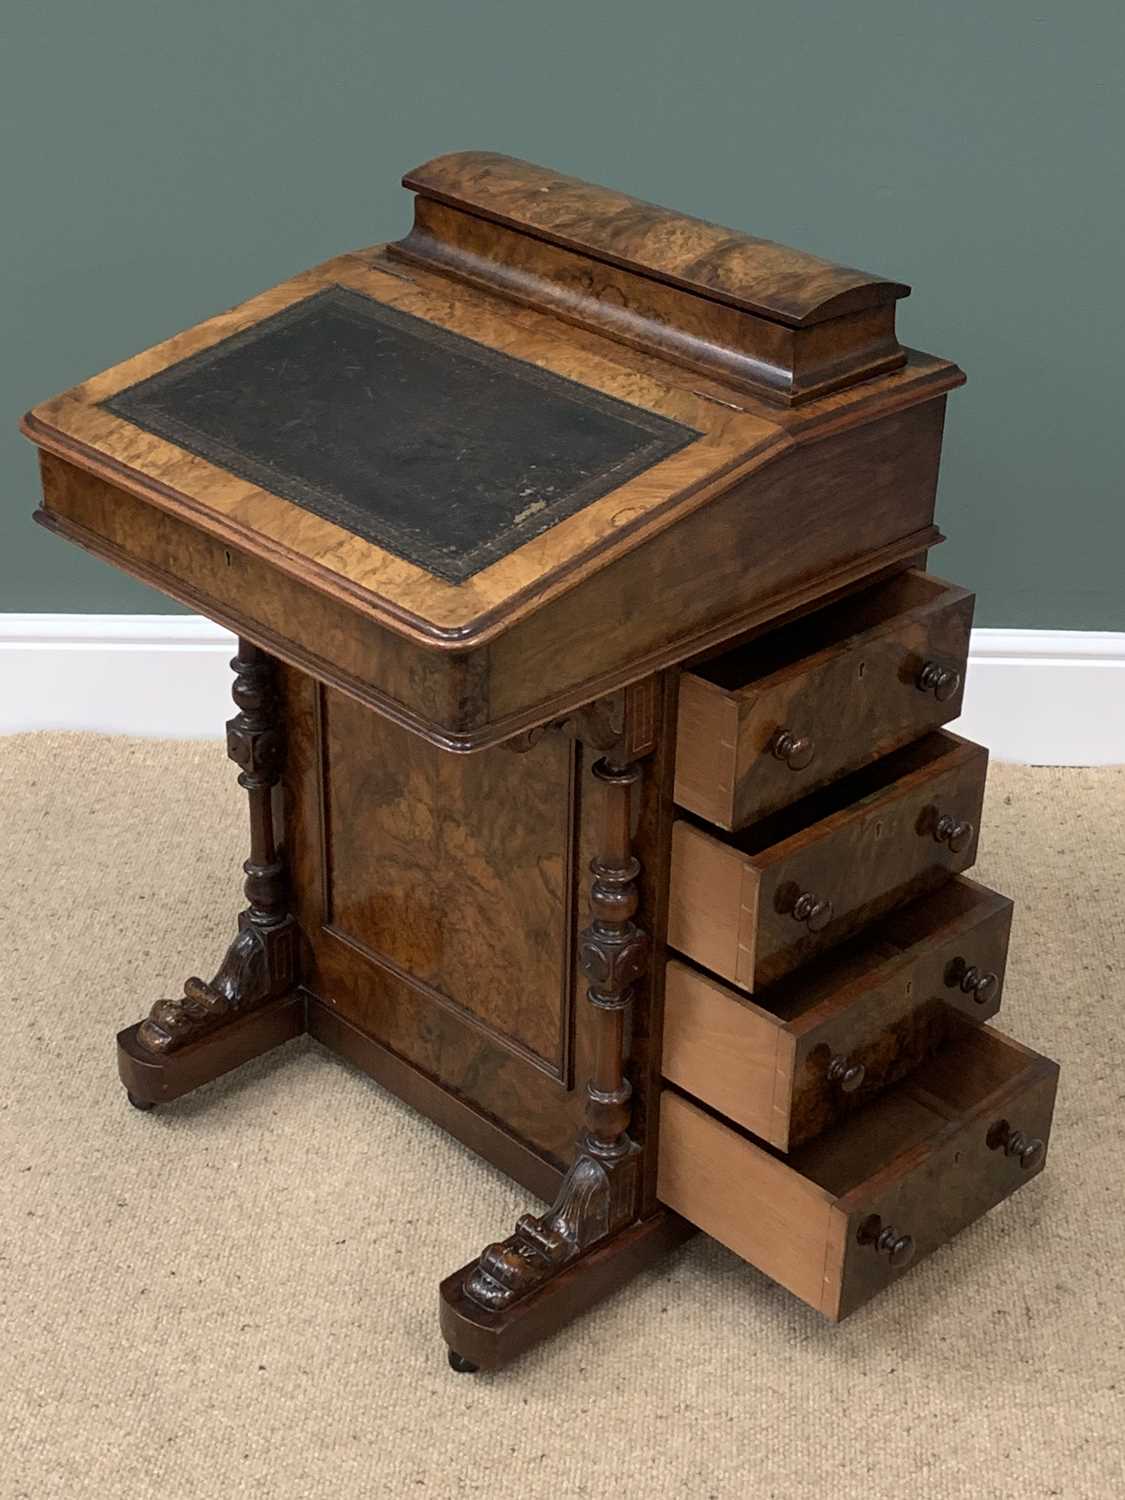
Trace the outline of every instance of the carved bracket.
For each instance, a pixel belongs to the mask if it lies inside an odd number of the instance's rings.
[[[157,1001],[138,1031],[138,1041],[152,1052],[167,1053],[212,1030],[230,1018],[291,991],[299,981],[299,930],[290,916],[268,927],[255,924],[249,909],[240,914],[238,935],[232,942],[214,978],[209,983],[195,976],[186,980],[182,997]]]
[[[236,674],[232,694],[240,711],[227,724],[227,754],[240,768],[239,782],[249,795],[251,855],[244,865],[244,891],[250,906],[239,916],[239,931],[211,982],[194,977],[187,980],[182,997],[158,1000],[137,1032],[138,1043],[153,1053],[166,1054],[216,1029],[232,1017],[291,991],[299,981],[300,933],[287,908],[287,877],[274,826],[273,790],[280,779],[284,750],[273,661],[253,644],[240,639],[238,654],[231,664]]]
[[[505,741],[505,747],[516,753],[527,753],[549,733],[563,731],[620,763],[628,763],[650,754],[655,747],[657,678],[650,677],[575,710],[571,715],[535,726]]]
[[[551,1208],[543,1216],[522,1215],[508,1240],[487,1246],[465,1281],[465,1295],[492,1312],[504,1308],[530,1292],[601,1239],[632,1221],[638,1152],[631,1142],[625,1156],[613,1163],[603,1162],[583,1151],[571,1167]]]

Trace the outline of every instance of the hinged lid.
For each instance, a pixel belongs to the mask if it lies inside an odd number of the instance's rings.
[[[461,152],[439,157],[405,175],[403,184],[417,193],[415,229],[393,249],[406,258],[429,261],[591,326],[611,328],[618,337],[793,404],[900,366],[906,357],[894,334],[894,303],[911,290],[904,284],[688,216],[497,153]]]

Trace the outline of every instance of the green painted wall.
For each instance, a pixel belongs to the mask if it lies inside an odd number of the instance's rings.
[[[567,4],[352,0],[13,0],[0,23],[0,149],[9,157],[0,184],[5,204],[0,529],[0,609],[27,611],[150,610],[174,606],[31,525],[36,486],[32,448],[14,432],[19,414],[33,403],[331,254],[402,233],[409,215],[400,173],[437,152],[472,146],[506,151],[910,282],[916,292],[899,310],[905,341],[959,360],[971,383],[951,398],[938,518],[950,537],[934,567],[978,589],[978,624],[1094,629],[1125,629],[1122,368],[1125,363],[1124,10],[1119,0],[972,0],[757,4],[750,0],[567,0]]]

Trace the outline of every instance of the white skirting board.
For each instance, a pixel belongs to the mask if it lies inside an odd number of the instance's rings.
[[[204,617],[190,615],[49,614],[0,614],[0,733],[47,729],[93,730],[147,737],[209,738],[223,735],[225,722],[232,714],[230,659],[236,642],[229,632]]]
[[[234,637],[203,617],[178,615],[0,614],[0,733],[45,729],[93,730],[154,737],[203,738],[218,736],[231,713],[229,659],[233,653]],[[1034,764],[1081,765],[1125,763],[1125,633],[980,628],[973,631],[964,712],[951,728],[990,747],[994,759]]]

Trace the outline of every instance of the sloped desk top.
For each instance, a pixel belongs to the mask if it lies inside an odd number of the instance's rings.
[[[452,208],[458,157],[439,159],[430,197],[426,167],[408,178],[419,193],[417,226],[402,243],[340,256],[197,326],[33,409],[23,429],[43,451],[44,501],[38,520],[452,750],[492,744],[812,598],[916,554],[930,543],[943,394],[963,379],[956,365],[893,348],[893,302],[906,288],[851,272],[834,282],[822,263],[788,265],[780,311],[746,279],[758,242],[747,239],[718,287],[655,259],[646,272],[631,241],[628,266],[588,228],[583,275],[574,279],[582,234],[571,212],[565,246],[527,212],[526,164],[465,153],[462,204]],[[714,309],[736,320],[737,369],[707,321]],[[571,206],[582,196],[611,223],[603,191],[560,178]],[[841,387],[811,398],[800,383],[815,355],[805,336],[815,336],[816,378]],[[848,363],[866,359],[878,316],[881,374]],[[779,396],[774,372],[790,359],[789,394]],[[768,246],[764,263],[775,278],[780,247]],[[729,292],[732,264],[746,283]]]
[[[700,438],[698,431],[491,348],[343,287],[328,287],[113,396],[103,404],[110,412],[345,529],[443,580],[458,585]]]

